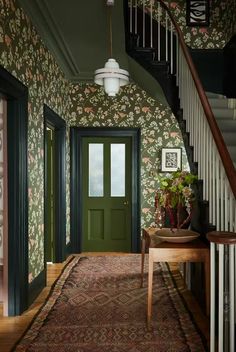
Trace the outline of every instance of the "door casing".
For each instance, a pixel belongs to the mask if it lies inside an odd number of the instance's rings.
[[[55,148],[55,194],[54,202],[55,210],[54,214],[55,216],[55,262],[59,263],[64,261],[66,256],[66,122],[58,115],[51,109],[46,105],[44,105],[44,148],[46,151],[46,129],[47,125],[51,126],[54,130]],[[47,183],[46,160],[44,162],[44,173],[45,191],[44,196],[45,204],[47,204]],[[46,273],[46,237],[45,235],[44,247],[45,269]],[[46,214],[44,214],[44,219],[46,219]],[[46,159],[46,152],[45,157]],[[46,212],[46,206],[45,209]]]
[[[55,204],[54,200],[55,196],[55,166],[54,168],[55,161],[54,138],[54,131],[51,127],[49,130],[46,128],[46,133],[45,160],[46,176],[47,182],[45,185],[46,199],[44,206],[47,210],[45,214],[45,227],[44,225],[45,233],[45,239],[47,244],[45,250],[46,248],[46,262],[55,262],[54,258],[55,248],[54,249],[55,241],[55,215],[54,217]],[[49,127],[48,124],[46,127]]]
[[[132,192],[132,208],[131,213],[132,218],[131,241],[131,252],[140,252],[140,128],[106,128],[100,127],[96,128],[92,127],[71,127],[70,132],[70,143],[71,176],[70,184],[71,206],[71,248],[73,253],[80,253],[82,248],[82,219],[83,213],[82,190],[82,141],[83,137],[131,137],[132,151],[132,174],[131,178]]]
[[[30,292],[28,281],[28,160],[27,156],[28,148],[27,144],[28,124],[28,88],[20,82],[7,71],[0,66],[0,92],[6,97],[7,103],[7,147],[8,151],[7,155],[8,163],[8,314],[11,316],[19,315],[27,308],[29,303],[28,299]]]

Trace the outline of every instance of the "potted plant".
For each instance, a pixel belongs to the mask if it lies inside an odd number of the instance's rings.
[[[197,181],[197,177],[198,176],[186,171],[178,171],[172,173],[165,176],[158,175],[159,187],[156,193],[155,199],[156,217],[156,223],[161,227],[167,224],[168,222],[172,230],[175,226],[178,229],[188,226],[192,215],[193,203],[195,199],[195,195],[192,186]]]

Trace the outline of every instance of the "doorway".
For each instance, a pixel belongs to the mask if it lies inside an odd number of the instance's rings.
[[[45,221],[46,253],[46,259],[47,263],[53,263],[55,260],[55,210],[55,150],[55,136],[54,129],[47,125],[46,128],[46,143],[45,154],[46,173],[47,185],[46,189],[45,216]]]
[[[83,128],[71,127],[71,239],[73,252],[78,253],[82,251],[117,251],[136,252],[140,250],[140,222],[139,199],[139,151],[140,129],[112,128]]]
[[[118,251],[131,252],[131,197],[132,193],[131,184],[131,137],[88,137],[83,139],[82,144],[82,168],[83,172],[82,183],[83,212],[82,225],[82,231],[83,235],[82,242],[82,251]]]
[[[59,263],[65,261],[66,249],[66,170],[65,159],[66,151],[66,124],[64,120],[46,105],[44,107],[44,141],[45,159],[44,163],[45,167],[44,172],[45,189],[44,198],[45,209],[44,213],[45,235],[44,246],[45,250],[44,254],[45,262],[45,274],[47,262],[52,262]]]
[[[28,280],[28,193],[27,142],[28,120],[28,88],[25,86],[2,67],[0,65],[0,93],[5,97],[6,105],[5,153],[7,149],[7,157],[5,157],[7,164],[5,171],[5,184],[3,187],[5,204],[2,205],[5,209],[3,213],[4,228],[4,249],[3,268],[5,280],[4,289],[8,302],[8,306],[5,313],[10,316],[20,315],[28,306],[30,291]]]
[[[4,316],[8,316],[8,195],[7,188],[8,190],[7,175],[7,102],[5,98],[0,96],[0,303],[2,307],[2,312]]]

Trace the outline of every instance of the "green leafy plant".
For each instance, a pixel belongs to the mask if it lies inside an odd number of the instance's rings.
[[[186,171],[181,171],[177,171],[172,173],[165,176],[159,175],[158,177],[159,187],[156,193],[155,199],[156,217],[156,223],[160,217],[160,213],[162,214],[161,218],[163,218],[163,209],[165,212],[165,217],[167,213],[170,220],[171,227],[177,226],[177,228],[181,228],[188,223],[191,217],[193,203],[195,199],[195,195],[192,186],[197,181],[197,177],[198,176]],[[181,211],[183,214],[183,208],[187,214],[183,220],[181,217]],[[177,221],[174,220],[175,213],[177,217]]]

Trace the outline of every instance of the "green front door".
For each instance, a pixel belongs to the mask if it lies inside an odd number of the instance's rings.
[[[128,137],[119,138],[101,137],[87,138],[83,137],[82,147],[83,149],[83,157],[82,166],[83,174],[82,187],[83,193],[82,242],[82,247],[83,251],[125,251],[127,252],[131,250],[131,166],[131,139]]]

